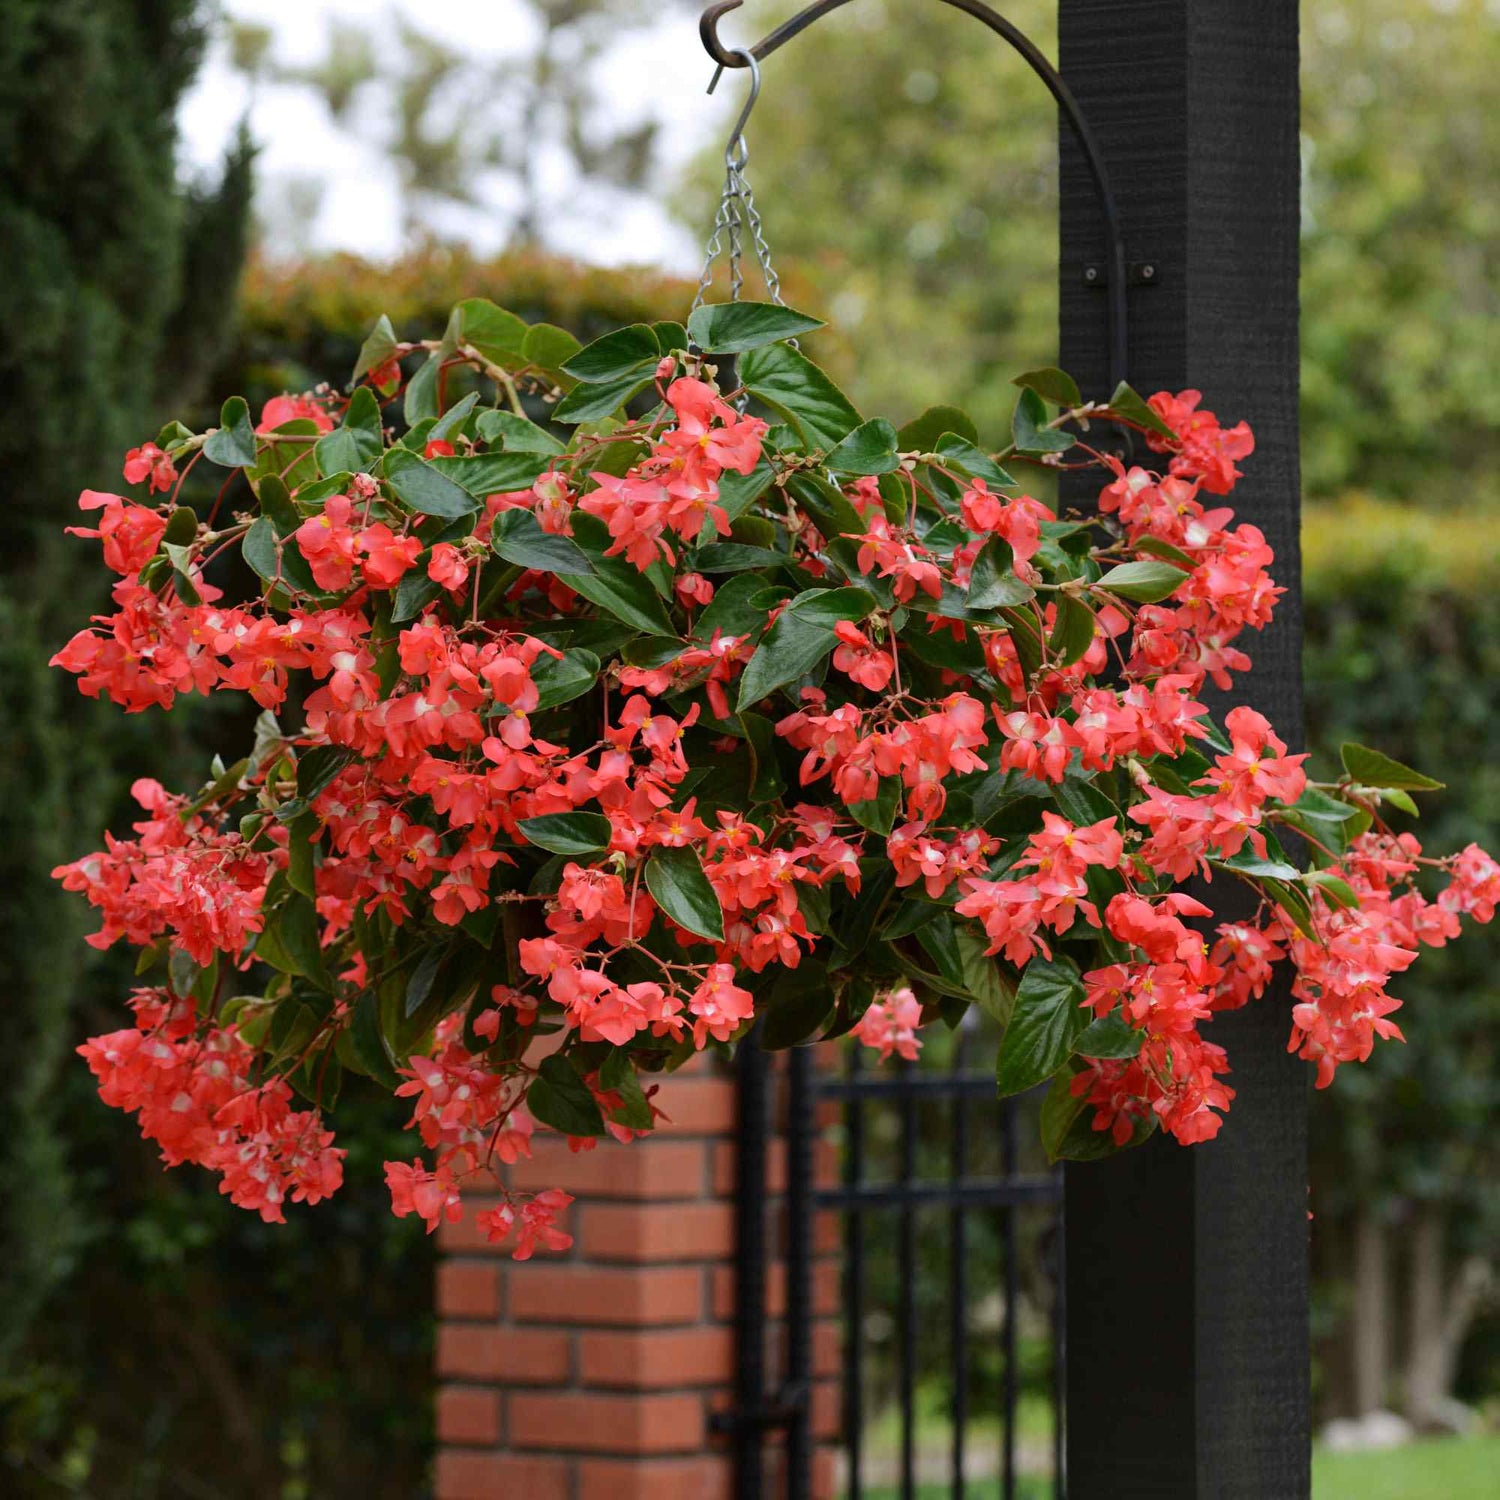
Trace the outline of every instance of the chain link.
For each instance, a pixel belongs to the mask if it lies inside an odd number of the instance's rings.
[[[729,274],[730,301],[740,301],[744,283],[743,261],[746,231],[770,301],[783,306],[778,274],[774,271],[763,225],[745,169],[750,153],[743,129],[759,90],[759,70],[752,55],[743,52],[752,71],[752,94],[724,150],[725,180],[692,307],[693,311],[703,304],[712,284],[714,268],[721,255],[726,257]]]

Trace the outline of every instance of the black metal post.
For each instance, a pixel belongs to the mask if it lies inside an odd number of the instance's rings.
[[[761,1500],[763,1477],[763,1430],[759,1419],[765,1399],[765,1294],[766,1276],[765,1173],[768,1115],[767,1056],[760,1046],[758,1027],[744,1041],[737,1054],[738,1096],[736,1235],[736,1403],[738,1420],[729,1427],[733,1440],[736,1500]]]
[[[1016,1500],[1016,1421],[1019,1393],[1018,1371],[1019,1335],[1018,1307],[1020,1291],[1018,1256],[1018,1208],[1012,1203],[1004,1209],[1002,1236],[1004,1303],[1002,1332],[1004,1421],[1001,1428],[1002,1443],[1001,1462],[1002,1500]],[[1010,1179],[1016,1172],[1016,1100],[1008,1097],[1001,1106],[1002,1175]]]
[[[960,1201],[950,1209],[950,1265],[949,1288],[952,1389],[951,1482],[952,1500],[965,1500],[965,1481],[969,1364],[968,1341],[968,1298],[966,1210]],[[957,1186],[967,1172],[967,1109],[963,1092],[955,1087],[952,1093],[952,1124],[949,1167],[951,1184]],[[956,1083],[964,1071],[969,1027],[966,1023],[955,1033],[953,1062],[949,1077],[950,1086]]]
[[[789,1051],[787,1063],[787,1184],[784,1255],[787,1275],[785,1400],[788,1404],[785,1491],[786,1500],[808,1500],[811,1480],[811,1341],[813,1321],[811,1277],[813,1240],[814,1152],[816,1095],[812,1049],[800,1046]]]
[[[897,1259],[898,1306],[898,1395],[901,1425],[901,1500],[915,1500],[916,1440],[915,1386],[917,1323],[916,1282],[916,1230],[914,1206],[909,1197],[902,1200],[898,1216]],[[908,1090],[900,1095],[900,1141],[898,1161],[898,1185],[908,1190],[915,1180],[917,1133],[916,1095]],[[914,1067],[904,1058],[897,1064],[901,1079],[908,1083]]]
[[[865,1234],[863,1216],[857,1209],[845,1215],[843,1395],[847,1490],[851,1496],[860,1497],[863,1490],[863,1386],[864,1358]],[[865,1163],[864,1097],[852,1089],[846,1098],[844,1113],[846,1136],[844,1154],[844,1182],[847,1190],[854,1192],[862,1186]],[[847,1049],[846,1077],[851,1086],[858,1083],[862,1070],[861,1048]]]
[[[1229,1049],[1238,1096],[1218,1141],[1187,1149],[1157,1138],[1137,1152],[1068,1169],[1066,1196],[1068,1480],[1072,1500],[1295,1500],[1310,1494],[1305,1069],[1284,1053],[1290,1011],[1284,991],[1213,1022],[1211,1036]],[[1256,663],[1241,693],[1295,740],[1301,724],[1297,389],[1299,144],[1297,0],[1060,0],[1060,68],[1102,144],[1133,257],[1154,267],[1149,285],[1130,288],[1131,381],[1139,390],[1198,388],[1225,420],[1249,419],[1258,447],[1233,502],[1275,547],[1277,580],[1289,587],[1272,628],[1248,644]],[[1097,297],[1083,267],[1100,259],[1102,231],[1087,168],[1062,131],[1061,361],[1092,395],[1104,389],[1107,364]]]

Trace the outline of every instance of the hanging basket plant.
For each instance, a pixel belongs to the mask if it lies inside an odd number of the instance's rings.
[[[1387,980],[1500,900],[1500,867],[1477,847],[1436,860],[1383,818],[1437,783],[1373,750],[1347,745],[1341,775],[1315,782],[1262,715],[1242,706],[1217,721],[1199,699],[1249,669],[1243,634],[1266,626],[1278,595],[1265,538],[1223,505],[1253,447],[1247,426],[1223,427],[1192,392],[1090,402],[1056,369],[1022,374],[1011,443],[995,452],[960,411],[942,407],[901,428],[862,416],[792,341],[818,323],[774,304],[703,305],[688,323],[628,327],[587,346],[477,299],[460,304],[440,341],[403,343],[383,319],[363,349],[350,395],[277,398],[256,425],[238,396],[206,434],[172,425],[125,462],[137,499],[87,491],[115,602],[55,657],[85,692],[146,713],[191,693],[247,693],[262,710],[251,745],[192,795],[139,781],[134,832],[56,872],[103,916],[93,944],[139,949],[133,1023],[82,1047],[107,1102],[135,1113],[170,1165],[190,1160],[223,1174],[223,1192],[270,1221],[339,1187],[343,1157],[327,1120],[350,1073],[411,1099],[421,1151],[385,1167],[396,1213],[456,1220],[464,1181],[525,1155],[538,1128],[586,1146],[651,1130],[656,1077],[759,1026],[771,1047],[845,1035],[912,1058],[922,1028],[979,1005],[1002,1029],[996,1072],[1003,1095],[1049,1085],[1040,1127],[1052,1158],[1097,1158],[1163,1129],[1185,1144],[1213,1137],[1234,1095],[1213,1016],[1261,999],[1281,964],[1292,973],[1289,1042],[1324,1083],[1396,1030]],[[492,1239],[563,1244],[561,1191],[518,1195],[500,1179],[500,1205],[479,1217]],[[1039,466],[1098,469],[1097,510],[1057,516],[1021,482]],[[214,471],[223,484],[206,515],[177,502],[185,478]],[[1123,427],[1137,435],[1142,461],[1125,465],[1095,441]]]

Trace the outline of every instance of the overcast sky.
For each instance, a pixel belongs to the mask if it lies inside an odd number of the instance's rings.
[[[211,171],[247,108],[253,135],[260,146],[259,177],[271,223],[287,223],[275,208],[295,179],[319,178],[325,185],[318,209],[295,243],[269,244],[272,253],[309,249],[348,249],[378,259],[401,249],[400,205],[395,171],[379,150],[335,125],[321,99],[307,88],[261,84],[253,100],[248,84],[231,66],[221,34],[181,111],[187,167]],[[713,69],[697,38],[695,6],[675,6],[649,28],[632,29],[596,70],[595,88],[611,123],[628,128],[652,116],[660,120],[658,186],[670,183],[676,170],[722,127],[727,100],[704,94]],[[494,60],[526,51],[535,32],[528,8],[521,0],[255,0],[225,0],[223,10],[235,20],[267,26],[274,32],[273,56],[283,65],[313,64],[324,57],[331,20],[355,21],[389,38],[397,11],[438,40]],[[547,235],[549,246],[603,264],[651,263],[683,271],[697,269],[698,240],[674,224],[650,195],[586,192],[576,183],[565,152],[542,157],[542,178],[568,206]],[[505,234],[503,203],[493,212],[453,210],[438,227],[485,250],[499,249]]]

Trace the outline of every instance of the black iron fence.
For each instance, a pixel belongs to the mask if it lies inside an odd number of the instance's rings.
[[[1064,1500],[1061,1175],[1033,1156],[1035,1098],[998,1101],[992,1071],[974,1064],[991,1053],[977,1015],[967,1025],[929,1041],[920,1061],[870,1065],[862,1048],[847,1043],[837,1067],[816,1066],[810,1048],[777,1056],[750,1045],[740,1052],[741,1126],[739,1145],[736,1405],[719,1422],[734,1444],[739,1500],[804,1500],[812,1494],[815,1214],[833,1210],[841,1224],[841,1412],[839,1492],[850,1500],[907,1500],[936,1493],[962,1500]],[[838,1180],[813,1170],[820,1139],[837,1150]],[[784,1183],[768,1184],[768,1174],[785,1151]],[[784,1313],[770,1295],[784,1275]]]

